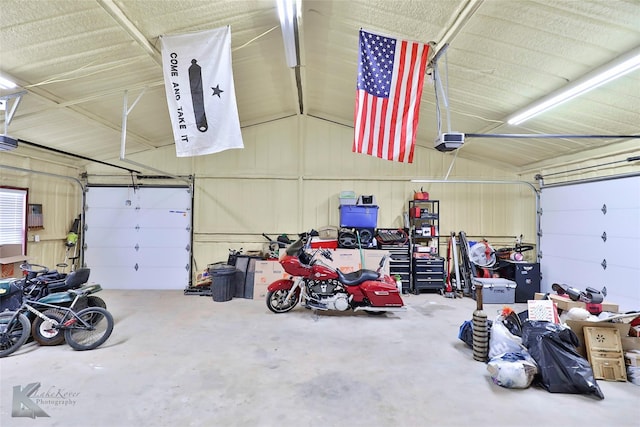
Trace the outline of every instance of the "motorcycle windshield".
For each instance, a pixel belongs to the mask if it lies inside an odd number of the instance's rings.
[[[287,247],[286,251],[286,255],[293,256],[297,256],[300,251],[303,250],[305,243],[304,238],[300,238],[288,247]]]

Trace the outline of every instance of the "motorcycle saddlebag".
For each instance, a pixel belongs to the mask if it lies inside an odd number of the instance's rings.
[[[398,290],[397,285],[384,282],[374,281],[367,281],[360,285],[361,290],[371,303],[372,306],[377,307],[403,307],[403,302]]]
[[[15,311],[21,306],[23,297],[21,283],[23,281],[14,278],[10,279],[0,279],[0,313],[6,310]]]

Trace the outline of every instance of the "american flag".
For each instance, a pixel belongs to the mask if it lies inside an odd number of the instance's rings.
[[[352,151],[366,154],[393,161],[412,163],[418,122],[420,103],[429,48],[428,44],[400,40],[360,30],[359,38],[360,44],[354,126],[355,133]]]

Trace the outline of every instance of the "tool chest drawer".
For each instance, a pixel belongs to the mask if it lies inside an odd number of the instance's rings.
[[[412,265],[412,279],[413,291],[416,295],[422,290],[438,290],[442,288],[444,284],[445,271],[444,270],[444,258],[438,257],[431,257],[427,258],[414,258]]]

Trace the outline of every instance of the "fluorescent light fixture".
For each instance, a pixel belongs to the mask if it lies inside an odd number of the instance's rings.
[[[640,46],[617,58],[613,61],[588,73],[575,81],[535,102],[526,108],[515,113],[507,120],[510,125],[518,125],[526,121],[567,101],[620,77],[640,68]]]
[[[0,89],[12,89],[17,87],[17,84],[12,81],[1,76],[0,77]]]
[[[277,4],[284,44],[287,65],[291,68],[299,66],[298,51],[298,19],[300,15],[300,2],[297,0],[277,0]]]
[[[0,135],[0,151],[10,151],[15,150],[18,146],[18,140],[7,135]]]
[[[0,96],[0,100],[4,105],[4,132],[0,136],[0,151],[8,151],[16,149],[18,145],[18,140],[7,135],[8,127],[12,120],[23,95],[26,94],[26,90],[8,95]],[[13,99],[13,103],[9,102]]]

